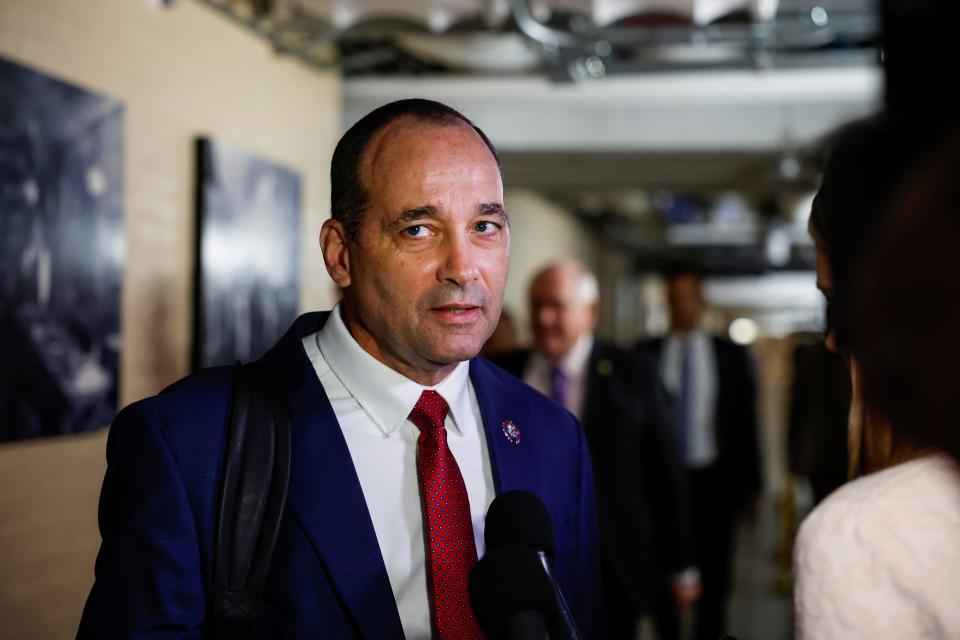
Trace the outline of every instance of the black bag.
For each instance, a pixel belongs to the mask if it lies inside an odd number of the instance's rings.
[[[234,368],[234,384],[215,529],[214,545],[211,636],[215,640],[244,639],[249,633],[260,606],[265,583],[279,533],[288,491],[291,458],[290,427],[285,395],[274,379],[275,373],[253,364],[242,365],[238,362]]]

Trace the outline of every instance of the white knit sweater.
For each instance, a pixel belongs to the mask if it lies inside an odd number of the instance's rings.
[[[843,486],[824,500],[802,524],[797,541],[794,561],[797,580],[795,594],[797,640],[918,639],[960,639],[960,468],[946,455],[931,455],[872,474]]]

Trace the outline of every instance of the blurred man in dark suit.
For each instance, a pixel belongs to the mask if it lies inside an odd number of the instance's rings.
[[[655,597],[660,588],[662,563],[669,568],[675,607],[686,608],[699,596],[697,572],[692,569],[692,540],[683,484],[683,468],[670,434],[664,393],[651,358],[629,353],[593,338],[598,308],[598,289],[595,277],[574,260],[551,264],[536,275],[530,287],[531,323],[536,349],[519,351],[498,360],[503,366],[575,414],[583,423],[594,470],[601,541],[601,550],[611,639],[634,638],[637,622],[644,613],[652,612]]]
[[[746,349],[727,340],[706,334],[700,326],[706,303],[702,294],[702,274],[692,270],[672,272],[667,279],[668,300],[671,312],[671,333],[666,337],[640,345],[638,352],[654,355],[664,385],[674,400],[675,435],[686,465],[696,543],[696,560],[701,572],[703,593],[697,605],[695,639],[716,640],[725,632],[726,608],[730,584],[734,534],[738,518],[745,514],[755,516],[759,503],[761,480],[756,411],[756,386],[752,360]],[[657,619],[662,637],[669,639],[679,637],[679,617],[675,608],[665,596],[658,607]]]

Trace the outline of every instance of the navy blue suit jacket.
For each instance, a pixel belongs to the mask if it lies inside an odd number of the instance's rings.
[[[199,371],[152,397],[127,406],[114,420],[107,446],[108,465],[101,496],[99,515],[102,543],[96,564],[96,581],[89,596],[78,633],[81,639],[146,638],[203,638],[207,632],[214,523],[231,390],[231,368],[221,367]],[[292,428],[292,465],[289,500],[253,638],[403,638],[401,624],[364,496],[336,417],[301,343],[302,337],[318,330],[326,320],[327,312],[304,315],[262,360],[285,385]],[[541,496],[552,518],[557,542],[556,578],[586,637],[600,637],[602,622],[594,493],[588,454],[582,430],[572,415],[487,361],[474,358],[469,371],[480,406],[497,492],[524,488]],[[502,433],[502,421],[509,419],[522,431],[520,444],[512,444]]]

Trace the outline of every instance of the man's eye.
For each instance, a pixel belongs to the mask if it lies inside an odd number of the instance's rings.
[[[474,226],[475,231],[479,233],[491,233],[496,231],[500,227],[494,223],[490,221],[478,221]]]
[[[403,233],[411,237],[422,237],[427,235],[428,229],[425,225],[414,225],[404,229]]]

